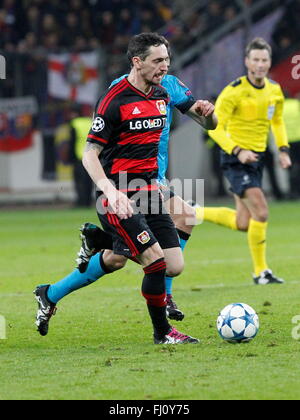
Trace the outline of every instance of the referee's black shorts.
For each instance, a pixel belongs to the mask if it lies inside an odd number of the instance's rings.
[[[157,194],[151,195],[150,202],[138,203],[134,206],[134,214],[130,218],[121,220],[109,210],[108,204],[107,200],[98,193],[97,200],[97,211],[98,217],[104,230],[112,236],[113,240],[113,250],[115,254],[122,255],[129,257],[133,257],[141,254],[146,250],[157,242],[162,249],[166,249],[176,247],[180,247],[178,236],[175,226],[170,216],[163,207],[162,200],[158,191]],[[140,200],[149,200],[149,195],[147,192]],[[134,194],[131,199],[135,200]]]
[[[264,164],[264,158],[265,154],[261,152],[260,153],[256,152],[259,156],[259,160],[256,162],[248,164],[242,164],[236,156],[230,155],[221,150],[221,166],[224,175],[230,184],[230,190],[235,194],[241,198],[243,198],[244,194],[247,189],[256,187],[258,188],[262,188],[262,183]]]

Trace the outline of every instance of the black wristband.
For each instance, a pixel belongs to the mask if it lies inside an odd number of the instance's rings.
[[[290,150],[289,147],[285,146],[281,146],[279,149],[280,152],[284,152],[285,153],[290,154]]]
[[[238,155],[244,150],[242,148],[236,153],[236,157],[240,156]]]
[[[238,149],[234,152],[233,150],[233,154],[235,157],[239,157],[238,156],[243,149],[241,147],[237,146],[233,149]]]

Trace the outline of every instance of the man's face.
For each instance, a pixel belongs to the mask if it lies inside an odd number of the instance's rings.
[[[267,76],[268,73],[271,66],[271,58],[269,53],[267,49],[252,49],[245,60],[245,64],[248,70],[248,75],[250,75],[257,80],[260,80]]]
[[[144,61],[137,57],[136,58],[136,64],[140,74],[146,83],[154,85],[160,84],[164,76],[167,74],[170,62],[168,51],[165,45],[158,46],[151,46],[149,50],[149,54]]]

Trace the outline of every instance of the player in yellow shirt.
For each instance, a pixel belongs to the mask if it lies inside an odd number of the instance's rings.
[[[267,78],[268,73],[271,66],[271,47],[263,38],[255,38],[246,48],[245,64],[247,68],[247,75],[239,78],[224,89],[216,101],[216,113],[219,123],[216,131],[209,131],[209,135],[221,146],[221,165],[225,176],[230,183],[236,205],[236,210],[224,207],[216,208],[204,208],[204,216],[199,208],[197,211],[199,218],[203,216],[205,220],[236,230],[247,232],[249,246],[254,268],[254,273],[253,277],[256,284],[283,283],[283,280],[274,276],[266,261],[266,239],[268,219],[268,206],[265,195],[262,189],[262,177],[264,162],[264,155],[267,145],[268,134],[271,127],[278,148],[281,167],[285,169],[291,166],[288,142],[283,117],[283,109],[284,97],[279,84]]]

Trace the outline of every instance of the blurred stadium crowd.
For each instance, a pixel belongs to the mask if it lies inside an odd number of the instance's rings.
[[[223,48],[214,50],[215,42],[220,40],[224,35],[242,33],[241,40],[245,40],[249,34],[247,24],[254,26],[278,10],[278,17],[271,26],[271,42],[273,50],[273,64],[285,65],[286,59],[300,49],[300,0],[103,0],[0,0],[0,54],[5,56],[7,71],[6,78],[0,83],[0,98],[19,98],[31,96],[37,103],[38,111],[32,118],[31,125],[40,128],[43,138],[44,167],[42,171],[44,179],[55,179],[56,158],[55,139],[57,128],[64,124],[70,119],[71,107],[73,103],[80,104],[82,115],[90,116],[95,102],[94,95],[90,95],[89,101],[81,101],[77,96],[82,78],[88,65],[76,66],[76,60],[72,61],[71,56],[82,56],[87,53],[97,57],[97,61],[84,84],[88,89],[93,80],[92,73],[100,85],[91,92],[95,93],[128,70],[128,62],[125,54],[129,40],[133,34],[146,31],[156,31],[166,36],[170,42],[175,61],[189,50],[196,50],[196,56],[190,54],[191,58],[175,70],[175,74],[187,69],[184,80],[199,97],[211,97],[216,95],[218,88],[216,82],[221,83],[222,75],[218,68],[215,72],[210,53],[217,55],[222,62],[231,61],[228,71],[231,80],[233,72],[239,63],[243,67],[243,59],[237,57],[235,48],[239,48],[238,36]],[[14,115],[18,125],[11,122],[9,126],[17,140],[22,128],[18,122],[28,120]],[[210,39],[200,53],[198,49],[198,43]],[[0,139],[5,140],[5,132],[1,128],[0,118]],[[69,86],[71,94],[60,95]],[[55,76],[57,84],[51,83]],[[221,33],[214,39],[215,32]],[[224,78],[227,72],[223,68]]]
[[[0,22],[1,34],[0,47],[6,50],[24,52],[36,47],[43,47],[48,50],[53,50],[62,47],[78,51],[84,49],[100,46],[114,52],[121,46],[126,45],[129,37],[136,33],[159,30],[163,28],[170,38],[175,38],[175,48],[181,49],[182,40],[180,35],[184,34],[183,38],[200,34],[205,35],[210,29],[214,29],[225,22],[232,19],[236,16],[238,9],[232,1],[221,0],[199,2],[196,15],[193,8],[186,11],[186,2],[179,0],[156,0],[152,1],[144,0],[67,0],[62,2],[58,0],[3,0],[0,8]],[[185,11],[179,16],[175,16],[177,11]],[[247,4],[251,4],[258,0],[248,0]]]
[[[190,0],[188,8],[186,0],[105,0],[1,0],[0,5],[0,49],[9,52],[17,51],[23,53],[38,49],[42,52],[56,51],[63,48],[77,52],[89,49],[101,48],[111,56],[117,56],[125,50],[129,39],[133,34],[145,31],[159,31],[168,37],[172,44],[174,51],[179,53],[185,50],[191,43],[227,22],[232,21],[243,8],[259,2],[259,0],[231,1],[227,0],[199,1]],[[271,7],[286,6],[286,13],[274,34],[274,42],[276,46],[276,56],[281,52],[300,39],[300,26],[298,22],[300,14],[300,0],[288,0],[284,2],[274,0]],[[254,20],[261,19],[263,11],[254,16]]]

